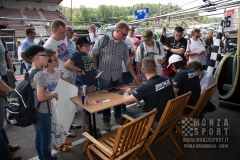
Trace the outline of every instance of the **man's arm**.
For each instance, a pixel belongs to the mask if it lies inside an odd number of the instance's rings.
[[[126,104],[132,103],[137,101],[137,99],[130,93],[132,93],[132,89],[130,88],[128,88],[123,95],[123,103]]]
[[[22,51],[21,56],[23,59],[25,61],[30,64],[32,64],[32,61],[28,58],[25,56],[25,52],[23,52]]]
[[[165,45],[164,44],[164,49],[169,51],[175,54],[182,55],[183,55],[186,49],[184,48],[175,49],[168,47]]]
[[[8,53],[6,53],[6,60],[8,64],[9,69],[10,69],[14,72],[12,61],[12,60]]]
[[[6,93],[10,92],[10,90],[9,86],[7,86],[1,79],[0,81],[0,86],[1,90],[5,92]]]
[[[175,96],[177,96],[179,89],[180,88],[173,88],[174,90]]]
[[[94,65],[96,69],[97,71],[98,69],[98,61],[96,55],[92,54],[91,55],[91,56],[93,60]]]
[[[65,62],[64,66],[66,69],[76,71],[78,75],[83,75],[81,74],[85,75],[84,71],[80,68],[79,68],[76,66],[75,66],[73,61],[69,59]]]
[[[138,85],[140,82],[140,81],[136,75],[134,71],[134,69],[132,65],[132,64],[129,63],[127,67],[128,70],[132,76],[134,80],[134,83],[135,81]]]

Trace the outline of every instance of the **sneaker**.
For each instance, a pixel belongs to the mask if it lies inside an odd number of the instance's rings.
[[[6,119],[5,122],[7,124],[11,124],[11,122],[10,121]]]
[[[19,145],[11,145],[9,148],[10,152],[14,152],[18,150],[20,147]]]
[[[122,118],[118,118],[120,119],[115,119],[115,123],[116,122],[120,125],[124,124],[123,123],[123,122]]]
[[[71,130],[67,131],[69,132],[65,132],[67,137],[76,137],[76,134]]]
[[[54,144],[54,149],[59,151],[66,152],[70,150],[70,149],[67,145],[63,145],[59,147],[56,147]]]
[[[64,145],[71,146],[72,144],[72,142],[66,139],[65,143],[64,144]]]
[[[52,155],[53,160],[57,160],[58,159],[56,155]]]
[[[104,123],[103,125],[103,129],[106,131],[111,131],[111,127],[109,123]]]
[[[83,126],[81,124],[73,123],[72,123],[70,128],[73,129],[81,128]]]
[[[9,155],[2,160],[20,160],[22,157],[18,155],[14,154],[11,154]]]

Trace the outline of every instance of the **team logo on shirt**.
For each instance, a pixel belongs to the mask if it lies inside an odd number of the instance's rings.
[[[156,92],[165,88],[170,85],[171,85],[170,80],[169,79],[165,81],[155,85],[155,90]]]
[[[193,73],[188,73],[188,78],[192,78],[198,76],[197,73],[198,72],[191,72]]]

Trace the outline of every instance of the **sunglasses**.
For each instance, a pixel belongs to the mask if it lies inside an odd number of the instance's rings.
[[[196,38],[200,38],[200,36],[197,36],[195,35]]]
[[[121,30],[119,30],[122,34],[124,38],[125,36],[126,38],[127,34],[124,34]]]
[[[136,30],[132,29],[132,30],[130,28],[130,31],[134,31],[133,32]]]
[[[50,59],[47,61],[51,63],[53,61],[59,62],[57,61],[59,61],[57,57],[56,59],[52,59],[54,60]]]

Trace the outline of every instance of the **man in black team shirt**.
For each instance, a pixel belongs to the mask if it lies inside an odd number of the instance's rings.
[[[162,75],[167,76],[171,78],[174,77],[175,73],[174,72],[171,68],[169,69],[165,66],[168,66],[168,60],[170,56],[174,54],[179,55],[181,56],[185,64],[186,64],[186,59],[184,55],[185,51],[186,51],[187,43],[187,39],[183,38],[183,33],[184,29],[181,27],[176,27],[174,31],[174,36],[168,37],[166,41],[166,45],[163,46],[165,50],[167,50],[166,58],[166,62]]]
[[[173,86],[175,95],[178,96],[182,95],[190,91],[192,92],[192,94],[189,100],[188,105],[195,106],[195,105],[198,100],[200,96],[201,90],[199,77],[196,71],[192,69],[186,68],[183,60],[181,56],[174,54],[169,58],[169,65],[166,67],[170,67],[176,74],[174,78]],[[191,110],[192,109],[186,108],[184,111],[184,113],[189,114]]]
[[[159,109],[158,110],[156,117],[156,123],[155,121],[154,126],[155,128],[158,121],[159,121],[166,105],[168,101],[174,98],[176,98],[175,97],[172,85],[172,81],[167,77],[157,75],[157,66],[154,59],[148,57],[142,60],[142,67],[141,71],[146,75],[147,81],[147,82],[138,87],[136,90],[131,89],[133,88],[128,88],[124,94],[123,97],[123,102],[124,104],[128,104],[133,102],[144,100],[145,104],[142,109],[143,110],[142,112],[134,113],[127,113],[130,117],[136,118],[150,111],[155,108]]]

